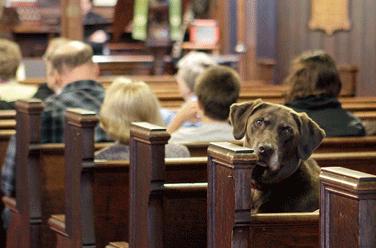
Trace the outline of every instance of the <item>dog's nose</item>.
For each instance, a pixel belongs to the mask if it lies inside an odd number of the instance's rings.
[[[271,145],[267,144],[263,144],[258,147],[258,151],[260,155],[265,156],[271,155],[273,151],[273,147]]]

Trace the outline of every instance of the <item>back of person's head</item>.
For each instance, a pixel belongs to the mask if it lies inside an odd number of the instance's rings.
[[[240,86],[240,79],[237,72],[229,67],[223,66],[212,66],[206,70],[198,77],[197,82],[195,88],[195,94],[197,95],[199,104],[203,109],[206,116],[212,119],[219,120],[227,120],[229,113],[230,105],[236,102],[239,96]]]
[[[92,60],[93,52],[92,48],[87,44],[83,42],[79,41],[70,41],[60,46],[52,52],[49,58],[52,66],[57,72],[61,74],[72,70],[79,66],[86,64],[93,64]]]
[[[47,60],[47,61],[51,59],[51,56],[56,49],[61,46],[64,45],[70,41],[69,39],[62,37],[58,37],[56,38],[52,38],[48,43],[48,45],[45,52],[43,56],[43,59]]]
[[[68,43],[71,40],[61,37],[57,37],[59,38],[54,38],[49,41],[47,48],[43,56],[46,68],[46,78],[48,87],[56,93],[60,92],[62,87],[55,78],[54,75],[54,70],[51,61],[51,57],[55,50],[64,45]]]
[[[130,128],[131,122],[147,122],[158,125],[163,125],[163,121],[160,112],[160,106],[156,96],[154,94],[150,88],[145,82],[139,81],[132,81],[124,77],[120,77],[113,82],[106,91],[106,93],[103,104],[100,111],[100,124],[109,136],[122,143],[128,143],[130,134]]]
[[[194,51],[189,53],[179,60],[177,66],[178,70],[177,75],[178,80],[183,81],[190,91],[193,92],[195,84],[197,78],[203,71],[209,67],[217,64],[215,60],[207,54],[202,52],[194,52]]]
[[[286,101],[291,101],[295,99],[310,96],[325,95],[335,97],[339,95],[341,88],[341,81],[336,66],[335,62],[326,52],[319,50],[315,50],[313,51],[308,51],[303,53],[295,59],[293,61],[290,72],[284,83],[290,84],[290,89],[286,96]]]
[[[14,42],[9,40],[4,39],[0,39],[0,78],[3,80],[7,80],[15,78],[17,73],[17,70],[21,62],[22,57],[21,53],[20,48],[17,43]]]

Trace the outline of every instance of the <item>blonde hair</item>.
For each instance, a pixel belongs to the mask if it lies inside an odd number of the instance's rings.
[[[0,75],[1,79],[6,80],[8,80],[16,77],[17,70],[21,62],[22,57],[21,53],[20,48],[17,43],[14,42],[9,40],[4,39],[0,39]]]
[[[133,81],[127,78],[121,77],[113,81],[112,83],[106,91],[106,93],[103,104],[100,111],[100,125],[110,137],[122,143],[128,143],[130,134],[130,126],[132,122],[138,122],[140,121],[147,122],[158,125],[163,125],[163,121],[160,112],[160,106],[156,96],[145,82],[139,81]]]
[[[88,63],[92,63],[93,49],[88,45],[83,42],[79,41],[70,41],[60,46],[50,53],[49,59],[54,69],[61,73],[68,69],[69,70],[73,69],[81,65]]]

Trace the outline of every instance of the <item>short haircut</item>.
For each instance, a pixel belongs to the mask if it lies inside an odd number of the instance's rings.
[[[70,41],[65,44],[60,46],[55,50],[51,54],[49,58],[54,69],[56,69],[60,74],[67,70],[71,70],[81,65],[88,63],[92,63],[93,50],[89,45],[83,42],[79,41]]]
[[[113,82],[106,91],[106,93],[103,104],[100,111],[100,124],[107,134],[112,138],[123,143],[129,143],[130,127],[132,122],[147,122],[158,125],[163,125],[163,120],[160,113],[160,106],[156,96],[145,82],[139,81],[132,81],[124,77],[120,77],[113,81]]]
[[[177,75],[178,77],[182,79],[189,89],[193,92],[197,77],[206,69],[209,67],[217,64],[215,60],[207,54],[202,52],[190,52],[182,58],[179,61],[177,65],[178,70]]]
[[[210,118],[217,120],[227,120],[229,115],[230,106],[237,101],[239,96],[240,86],[240,79],[237,72],[229,67],[223,66],[213,66],[203,72],[201,76],[197,80],[195,88],[195,93],[197,96],[199,102],[203,108],[204,114]]]
[[[63,45],[64,45],[70,41],[69,39],[62,37],[58,37],[56,38],[52,38],[49,42],[46,50],[43,56],[44,59],[48,61],[51,59],[51,56],[56,49]]]
[[[20,48],[17,43],[14,42],[9,40],[4,39],[0,39],[0,77],[1,79],[6,80],[12,79],[16,77],[17,70],[21,62],[22,58]]]
[[[321,50],[306,51],[293,60],[290,72],[285,81],[286,84],[290,85],[290,89],[287,93],[286,98],[287,102],[292,100],[309,96],[324,95],[335,97],[339,95],[342,85],[339,74],[337,70],[335,62],[328,54]]]

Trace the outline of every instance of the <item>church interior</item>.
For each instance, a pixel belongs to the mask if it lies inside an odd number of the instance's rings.
[[[0,248],[62,248],[95,247],[114,248],[179,247],[242,248],[313,247],[317,248],[362,247],[376,247],[376,32],[372,23],[376,23],[376,1],[325,0],[0,0],[0,212]]]

